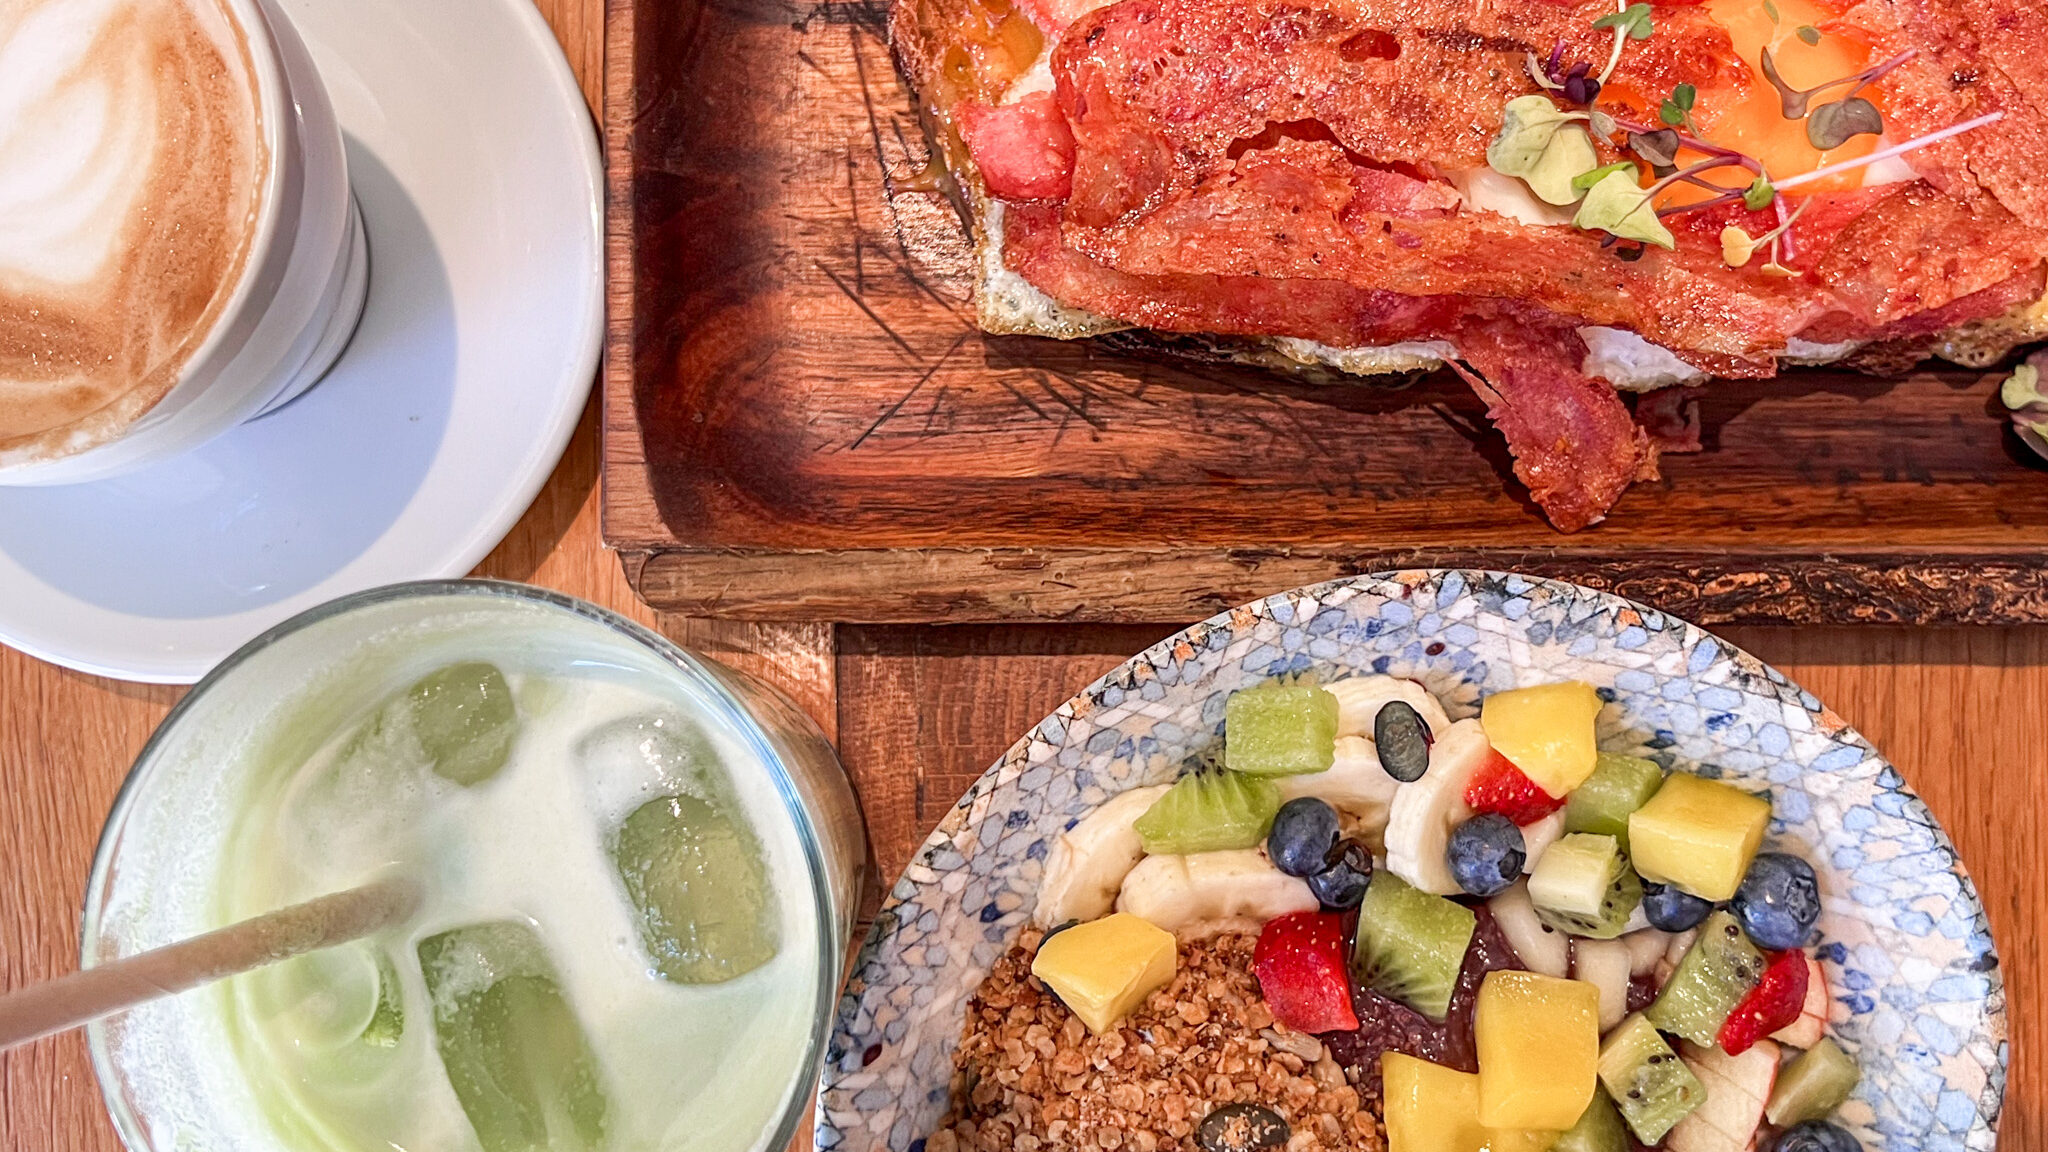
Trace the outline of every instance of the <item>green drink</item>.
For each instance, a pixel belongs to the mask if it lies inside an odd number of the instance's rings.
[[[125,858],[98,885],[91,925],[129,950],[405,870],[424,882],[422,906],[406,925],[128,1014],[93,1037],[118,1123],[136,1121],[135,1147],[324,1152],[597,1152],[683,1148],[748,1152],[785,1140],[810,1083],[837,964],[839,917],[852,906],[849,871],[822,869],[810,822],[790,819],[789,789],[715,677],[693,679],[581,617],[519,605],[377,630],[262,707],[224,707],[204,728],[185,718],[189,762],[151,765],[151,802],[124,797],[111,840]]]

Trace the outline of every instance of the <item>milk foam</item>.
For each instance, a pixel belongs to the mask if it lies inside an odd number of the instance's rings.
[[[248,46],[220,0],[0,0],[0,463],[73,451],[113,437],[162,398],[219,317],[246,263],[269,161],[263,142]]]

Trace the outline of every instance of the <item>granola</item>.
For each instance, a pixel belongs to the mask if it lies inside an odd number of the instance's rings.
[[[952,1110],[925,1145],[925,1152],[1035,1152],[1071,1149],[1197,1152],[1196,1130],[1211,1113],[1229,1104],[1258,1104],[1281,1117],[1289,1128],[1285,1152],[1378,1152],[1384,1146],[1376,1110],[1317,1037],[1278,1026],[1262,998],[1251,966],[1256,937],[1239,933],[1181,942],[1177,974],[1113,1031],[1096,1037],[1029,971],[1041,937],[1031,930],[998,963],[971,999],[956,1065]]]

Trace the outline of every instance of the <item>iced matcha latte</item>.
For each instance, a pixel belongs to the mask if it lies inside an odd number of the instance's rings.
[[[144,1127],[182,1123],[181,1139],[149,1147],[199,1147],[412,1152],[675,1149],[743,1152],[769,1144],[790,1105],[808,1086],[822,978],[819,878],[788,788],[712,682],[697,683],[589,632],[590,622],[561,612],[497,606],[481,612],[456,609],[377,637],[241,735],[225,779],[190,806],[190,861],[155,852],[149,866],[214,922],[233,921],[402,870],[420,877],[427,892],[419,912],[399,929],[259,971],[179,999],[180,1013],[136,1013],[100,1038]],[[116,935],[123,915],[162,920],[167,910],[122,886],[135,862],[123,859],[108,890],[104,932]],[[198,1069],[154,1067],[161,1058],[203,1061]]]

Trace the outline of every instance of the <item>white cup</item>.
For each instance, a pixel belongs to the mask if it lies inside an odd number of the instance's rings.
[[[231,298],[164,398],[117,436],[104,443],[70,454],[0,464],[0,485],[66,484],[102,479],[177,456],[298,396],[320,379],[344,350],[362,314],[369,278],[366,236],[350,188],[340,125],[324,85],[302,40],[273,0],[220,0],[246,39],[263,141],[271,158],[261,192],[254,235]]]

